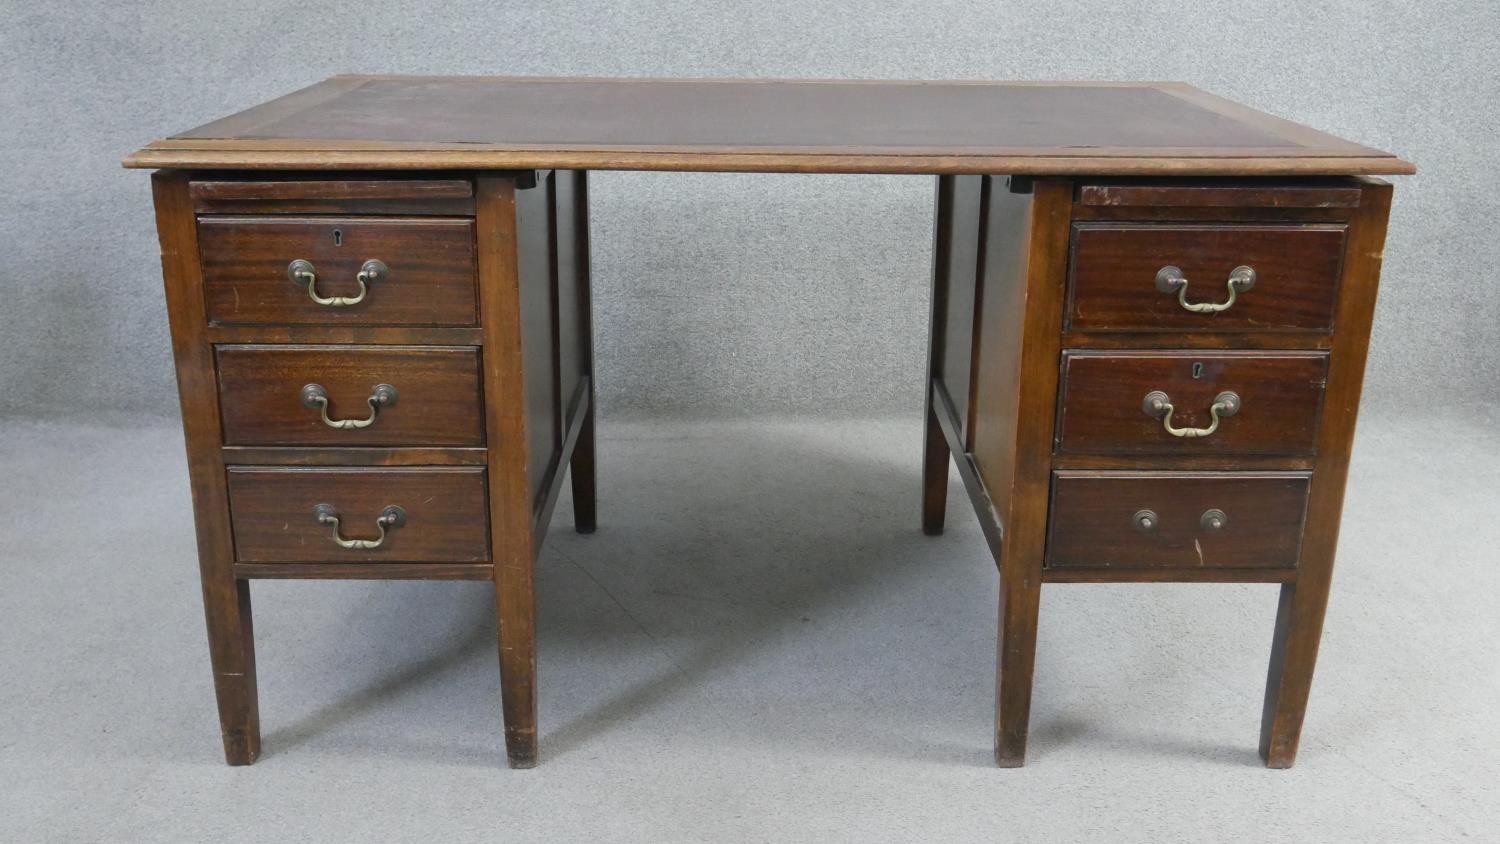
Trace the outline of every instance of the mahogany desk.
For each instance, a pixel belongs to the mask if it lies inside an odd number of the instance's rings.
[[[1414,173],[1407,162],[1175,83],[800,82],[341,76],[141,149],[125,165],[155,169],[153,187],[188,455],[212,664],[227,761],[247,765],[261,751],[249,583],[256,578],[445,578],[494,581],[506,743],[513,767],[537,760],[534,565],[568,466],[578,531],[595,529],[594,423],[586,173],[591,169],[933,174],[937,179],[922,529],[941,532],[951,455],[1000,569],[996,757],[1003,767],[1023,764],[1042,583],[1173,581],[1280,584],[1259,750],[1272,768],[1293,764],[1324,617],[1392,190],[1368,175]]]

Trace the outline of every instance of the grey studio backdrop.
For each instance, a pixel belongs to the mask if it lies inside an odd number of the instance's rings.
[[[1367,407],[1472,407],[1497,384],[1499,299],[1491,280],[1500,264],[1493,137],[1500,97],[1497,12],[1492,2],[1137,2],[1098,4],[1035,2],[884,2],[866,7],[800,0],[597,3],[224,2],[36,3],[4,0],[0,24],[0,150],[5,198],[0,204],[0,415],[176,414],[175,396],[147,176],[119,168],[119,159],[143,142],[196,125],[339,73],[458,73],[973,79],[1177,79],[1413,160],[1422,174],[1398,182],[1366,395]],[[603,416],[920,412],[926,334],[933,182],[926,177],[602,173],[592,182],[598,388]]]
[[[485,2],[0,2],[0,841],[902,841],[1494,841],[1497,826],[1500,524],[1495,267],[1500,267],[1494,130],[1500,123],[1500,9],[1494,0],[1054,2],[884,0],[862,6],[804,1]],[[136,146],[344,72],[977,79],[1176,79],[1405,157],[1422,170],[1397,184],[1365,402],[1329,614],[1298,767],[1265,772],[1254,752],[1276,591],[1271,585],[1066,585],[1044,591],[1028,768],[996,771],[991,751],[997,572],[954,473],[945,535],[917,530],[933,189],[929,177],[597,174],[592,185],[600,434],[600,532],[577,536],[565,494],[538,564],[540,767],[505,771],[491,591],[480,584],[256,581],[254,602],[265,754],[252,770],[221,765],[148,177],[118,164]]]

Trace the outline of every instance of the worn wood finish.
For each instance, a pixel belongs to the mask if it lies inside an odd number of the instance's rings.
[[[1063,385],[1058,416],[1058,453],[1197,455],[1201,454],[1311,454],[1315,448],[1329,357],[1322,352],[1242,352],[1228,351],[1126,352],[1087,352],[1071,350],[1063,356]],[[1210,436],[1176,437],[1165,431],[1162,420],[1143,411],[1144,397],[1152,391],[1165,391],[1173,405],[1172,426],[1206,428],[1212,424],[1210,409],[1219,393],[1230,390],[1238,395],[1242,405],[1235,415],[1222,419],[1218,430]]]
[[[186,443],[189,480],[196,520],[198,557],[212,668],[225,758],[230,765],[251,765],[260,754],[261,742],[249,583],[235,575],[233,538],[230,527],[224,465],[220,452],[220,423],[213,352],[203,333],[207,322],[198,252],[197,233],[186,173],[162,172],[154,174],[152,181],[167,306]]]
[[[1343,500],[1382,261],[1391,199],[1390,185],[1376,180],[1364,181],[1361,204],[1351,228],[1336,322],[1339,328],[1331,356],[1324,413],[1318,441],[1318,458],[1309,495],[1307,526],[1297,582],[1282,587],[1273,641],[1263,715],[1260,751],[1269,768],[1289,768],[1295,760],[1310,689],[1330,587]]]
[[[1002,155],[934,154],[903,155],[791,152],[784,154],[755,152],[691,153],[640,151],[493,150],[470,144],[425,144],[413,149],[400,144],[361,143],[356,150],[339,141],[167,140],[155,142],[123,160],[127,168],[217,169],[231,167],[248,172],[297,170],[320,171],[349,169],[403,171],[435,168],[478,171],[544,169],[629,171],[934,175],[977,175],[1000,172],[1039,178],[1111,175],[1154,177],[1247,176],[1324,176],[1332,174],[1409,175],[1416,172],[1414,166],[1394,158],[1364,157],[1277,157],[1264,154],[1224,157],[1185,155],[1193,150],[1177,148],[1158,150],[1159,157],[1121,158],[1122,149],[1110,155],[1015,153]]]
[[[218,348],[219,386],[225,444],[238,445],[384,446],[471,446],[484,444],[483,408],[478,349],[455,347],[353,346],[310,345],[306,346],[232,346]],[[397,401],[374,410],[375,421],[365,428],[339,429],[325,424],[322,409],[304,405],[301,390],[310,383],[324,387],[328,398],[327,415],[333,420],[365,420],[373,411],[368,401],[380,383],[397,389]]]
[[[335,78],[246,112],[152,144],[127,159],[127,167],[313,168],[642,169],[730,171],[1175,175],[1408,173],[1412,166],[1393,156],[1290,123],[1178,83],[1096,83],[870,82],[385,76]]]
[[[1358,208],[1360,189],[1344,181],[1321,184],[1267,184],[1263,182],[1231,181],[1184,184],[1179,181],[1157,181],[1135,180],[1127,182],[1102,182],[1080,185],[1077,191],[1077,204],[1084,207],[1097,206],[1148,209],[1155,214],[1165,207],[1258,209],[1311,208]]]
[[[454,328],[284,325],[230,326],[210,325],[205,332],[209,341],[217,345],[252,344],[273,344],[286,345],[320,343],[339,345],[433,345],[478,346],[483,344],[484,335],[480,328]]]
[[[486,466],[487,456],[485,448],[410,447],[402,448],[376,447],[297,447],[275,446],[227,446],[222,449],[224,462],[230,465],[381,466]]]
[[[201,213],[207,210],[207,203],[234,201],[251,201],[271,203],[314,200],[334,202],[350,202],[409,200],[413,201],[468,200],[467,204],[454,207],[467,209],[472,214],[473,184],[468,178],[436,179],[402,178],[359,178],[354,174],[342,174],[337,178],[300,178],[280,179],[260,177],[249,179],[197,179],[190,184],[190,194],[194,202],[194,208]]]
[[[1073,219],[1074,223],[1095,222],[1115,222],[1129,224],[1155,223],[1210,224],[1271,224],[1275,225],[1304,224],[1312,225],[1346,223],[1353,219],[1357,209],[1334,205],[1314,207],[1280,207],[1213,205],[1166,205],[1149,207],[1129,206],[1087,206],[1075,202]]]
[[[1169,466],[1173,469],[1187,471],[1256,471],[1265,470],[1310,471],[1316,463],[1316,456],[1291,456],[1280,454],[1202,454],[1165,456],[1158,454],[1054,454],[1053,467],[1060,470],[1154,469]]]
[[[527,392],[523,354],[518,195],[515,179],[484,174],[476,182],[476,228],[481,289],[481,320],[486,332],[483,378],[485,394],[513,398],[491,407],[485,417],[489,451],[489,502],[505,738],[509,763],[518,769],[535,766],[537,749],[535,586],[536,539],[533,530],[534,502],[528,430]]]
[[[490,560],[485,478],[483,467],[336,468],[332,467],[233,467],[228,469],[228,484],[237,562],[345,562],[356,563],[485,562]],[[380,535],[375,523],[386,506],[395,505],[406,511],[406,525],[388,528],[379,547],[372,549],[345,549],[334,542],[334,529],[318,522],[313,510],[324,503],[332,505],[341,521],[338,533],[348,539],[375,539]]]
[[[1026,306],[1021,331],[1019,393],[1015,433],[1014,466],[1005,519],[1005,544],[1002,550],[1000,627],[998,640],[997,703],[995,748],[997,763],[1005,768],[1024,764],[1034,666],[1049,478],[1048,446],[1054,435],[1051,408],[1055,405],[1058,388],[1058,326],[1062,313],[1062,290],[1057,282],[1066,265],[1067,219],[1071,209],[1071,184],[1063,181],[1048,181],[1035,184],[1025,266]]]
[[[1348,175],[1413,172],[1406,162],[1174,83],[961,83],[340,77],[140,150],[126,165],[182,167],[153,177],[183,411],[210,644],[227,760],[247,764],[259,751],[249,578],[493,579],[507,754],[515,768],[537,762],[535,562],[566,473],[572,477],[578,531],[595,529],[594,416],[586,168],[938,174],[923,484],[923,530],[941,532],[951,455],[1000,571],[995,747],[998,764],[1018,767],[1025,757],[1041,583],[1277,583],[1283,588],[1268,678],[1261,751],[1272,768],[1291,764],[1302,724],[1326,600],[1389,200],[1388,186]],[[301,360],[345,378],[328,386],[339,418],[376,383],[396,383],[401,397],[367,429],[285,434],[301,407]],[[402,484],[426,485],[417,514],[379,549],[346,549],[315,533],[309,497],[337,491],[352,537]],[[364,304],[341,310],[313,304],[285,275],[293,256],[316,262],[321,294],[353,294],[356,264],[376,257],[392,267]],[[1215,301],[1232,266],[1253,265],[1257,286],[1219,315],[1191,314],[1154,289],[1157,269],[1182,267],[1192,302]],[[1203,425],[1215,393],[1235,388],[1243,407],[1209,438],[1173,439],[1139,406],[1148,388],[1168,391],[1178,426]],[[1121,531],[1114,510],[1148,496],[1165,524],[1154,545]],[[1181,527],[1210,505],[1227,511],[1230,527],[1206,540]],[[367,364],[401,361],[403,384]]]
[[[473,222],[465,219],[426,218],[225,216],[199,218],[199,231],[209,319],[218,324],[265,324],[473,326],[476,310]],[[389,267],[388,277],[368,283],[364,300],[355,305],[331,306],[312,301],[307,285],[290,280],[288,266],[296,258],[312,262],[318,296],[359,296],[358,274],[367,260],[379,260]]]
[[[234,570],[236,576],[243,579],[346,580],[470,580],[491,581],[493,577],[493,565],[489,563],[307,563],[288,562],[284,563],[235,563]]]
[[[190,188],[195,210],[201,214],[352,214],[473,216],[473,185],[468,179],[378,178],[359,179],[354,173],[338,179],[274,178],[208,180],[192,181]]]
[[[1063,346],[1071,349],[1178,350],[1186,346],[1196,349],[1295,351],[1300,350],[1326,350],[1332,348],[1332,337],[1328,334],[1274,332],[1261,334],[1245,334],[1229,333],[1219,334],[1197,333],[1186,335],[1179,333],[1123,333],[1063,332]]]
[[[1144,224],[1094,222],[1074,224],[1067,328],[1076,331],[1328,331],[1331,325],[1345,234],[1342,224],[1273,226],[1150,223]],[[1239,266],[1250,266],[1257,274],[1253,288],[1240,294],[1226,311],[1199,314],[1183,308],[1177,293],[1163,293],[1154,286],[1158,271],[1168,266],[1177,266],[1188,281],[1187,300],[1190,304],[1226,302],[1229,275]]]
[[[1084,568],[1052,567],[1043,569],[1043,583],[1093,583],[1097,584],[1148,583],[1287,583],[1297,580],[1297,569],[1279,568],[1212,568],[1194,569],[1172,568]]]
[[[1351,265],[1369,270],[1370,258],[1356,259],[1369,208],[1349,208],[1349,190],[1363,197],[1368,185],[1354,182],[1308,184],[1306,192],[1289,191],[1286,183],[1252,185],[1139,183],[1094,194],[1079,188],[1070,207],[1057,195],[1053,214],[1040,213],[1046,182],[1010,186],[992,178],[983,201],[987,228],[976,295],[970,427],[964,443],[956,419],[943,426],[960,470],[1002,571],[1001,660],[997,716],[997,759],[1012,766],[1024,760],[1025,722],[1018,714],[1028,705],[1036,603],[1023,578],[1054,583],[1192,582],[1281,584],[1284,592],[1268,695],[1264,745],[1268,760],[1286,761],[1273,750],[1310,672],[1308,616],[1326,600],[1326,587],[1309,599],[1304,584],[1321,576],[1308,565],[1315,547],[1331,553],[1317,491],[1332,496],[1324,466],[1348,459],[1348,430],[1332,438],[1321,422],[1334,412],[1332,385],[1344,334],[1368,331],[1368,313],[1350,316]],[[1056,250],[1085,219],[1105,230],[1255,230],[1335,232],[1338,238],[1323,289],[1337,292],[1338,309],[1295,330],[1227,330],[1223,325],[1153,328],[1153,333],[1067,330],[1059,293],[1067,288],[1069,256]],[[1237,382],[1243,408],[1210,437],[1191,440],[1170,437],[1139,406],[1149,389],[1165,389],[1177,407],[1174,425],[1207,425],[1207,407],[1230,380]],[[1150,545],[1129,526],[1134,507],[1113,525],[1104,511],[1147,493],[1169,526]],[[1051,460],[1038,460],[1021,433],[1049,414],[1027,409],[1028,391],[1032,402],[1057,401],[1057,450]],[[1231,525],[1213,537],[1188,537],[1209,507],[1226,510]],[[1030,352],[1034,368],[1063,373],[1064,389],[1021,363]],[[954,412],[935,377],[933,406]],[[1038,480],[1044,468],[1057,470],[1054,487]],[[1050,538],[1035,537],[1039,524],[1051,521]],[[1031,461],[1031,497],[1024,493],[1028,456]]]
[[[986,536],[999,536],[999,549],[992,546],[1001,574],[997,663],[996,760],[1003,768],[1024,765],[1029,718],[1050,477],[1050,456],[1058,388],[1059,330],[1073,184],[1062,180],[1004,183],[992,177],[985,193],[985,243],[976,303],[980,328],[974,366],[975,403],[969,445],[979,481],[993,504],[992,512],[979,511],[981,522],[995,518],[1000,524]]]
[[[1258,568],[1294,568],[1298,562],[1309,480],[1308,473],[1064,472],[1054,474],[1047,555],[1048,567],[1151,569]],[[1201,516],[1216,508],[1226,516],[1220,528],[1203,527]],[[1132,519],[1142,510],[1154,513],[1149,529],[1136,525]]]

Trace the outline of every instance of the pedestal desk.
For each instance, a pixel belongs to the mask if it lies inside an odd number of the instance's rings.
[[[535,563],[564,477],[570,477],[577,530],[595,530],[595,422],[590,307],[587,171],[598,170],[928,174],[937,182],[921,528],[942,532],[950,461],[962,479],[1000,573],[995,755],[1001,766],[1021,766],[1025,755],[1040,593],[1043,583],[1136,582],[1267,583],[1280,589],[1259,745],[1269,767],[1293,764],[1321,635],[1392,189],[1370,175],[1414,173],[1410,163],[1175,83],[852,82],[341,76],[138,150],[125,165],[151,169],[198,539],[199,561],[224,750],[230,764],[252,763],[261,751],[249,582],[258,578],[470,579],[494,582],[506,747],[515,768],[537,761]]]

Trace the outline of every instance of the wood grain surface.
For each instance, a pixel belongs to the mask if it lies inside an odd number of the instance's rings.
[[[1328,364],[1326,352],[1247,352],[1194,350],[1170,352],[1066,352],[1058,427],[1058,453],[1075,453],[1187,455],[1220,454],[1310,454],[1314,450]],[[1219,393],[1230,390],[1238,395],[1242,404],[1237,414],[1223,419],[1215,434],[1193,438],[1173,436],[1164,430],[1161,419],[1146,414],[1141,407],[1146,394],[1156,390],[1166,392],[1173,406],[1172,426],[1206,428],[1211,425],[1210,409]]]
[[[1297,565],[1309,483],[1309,473],[1057,472],[1054,476],[1047,557],[1049,567],[1160,568],[1291,568]],[[1213,508],[1227,516],[1222,528],[1208,531],[1199,523],[1203,513]],[[1142,509],[1155,513],[1158,521],[1151,530],[1138,530],[1131,518]]]
[[[225,445],[422,446],[482,446],[484,422],[478,351],[470,347],[312,346],[230,346],[218,348],[219,387]],[[324,387],[329,400],[328,415],[334,420],[367,418],[372,410],[367,401],[378,384],[389,384],[397,389],[397,401],[379,408],[374,422],[365,428],[339,429],[324,424],[320,409],[303,405],[300,391],[309,383]]]
[[[1346,228],[1340,224],[1314,225],[1258,225],[1095,222],[1075,224],[1072,239],[1067,328],[1075,331],[1327,332],[1331,329]],[[1219,312],[1194,312],[1183,308],[1177,292],[1163,293],[1154,284],[1158,270],[1175,265],[1188,281],[1186,299],[1191,304],[1228,302],[1227,283],[1233,270],[1244,265],[1255,271],[1254,286],[1237,294],[1229,308]]]
[[[228,486],[237,561],[273,563],[293,562],[406,563],[433,562],[481,562],[490,560],[484,468],[478,467],[377,468],[229,467]],[[406,510],[406,525],[389,528],[380,547],[366,550],[341,548],[333,540],[333,528],[318,522],[313,511],[322,502],[333,506],[341,520],[339,531],[347,539],[374,539],[379,535],[376,523],[384,508],[393,504]]]
[[[471,219],[336,217],[203,216],[197,222],[209,320],[219,324],[277,324],[433,326],[474,326],[477,318],[475,243]],[[317,293],[323,297],[357,297],[357,276],[366,260],[379,260],[388,266],[387,277],[368,283],[364,301],[349,306],[331,306],[312,301],[306,284],[291,280],[287,267],[296,258],[313,263]]]

